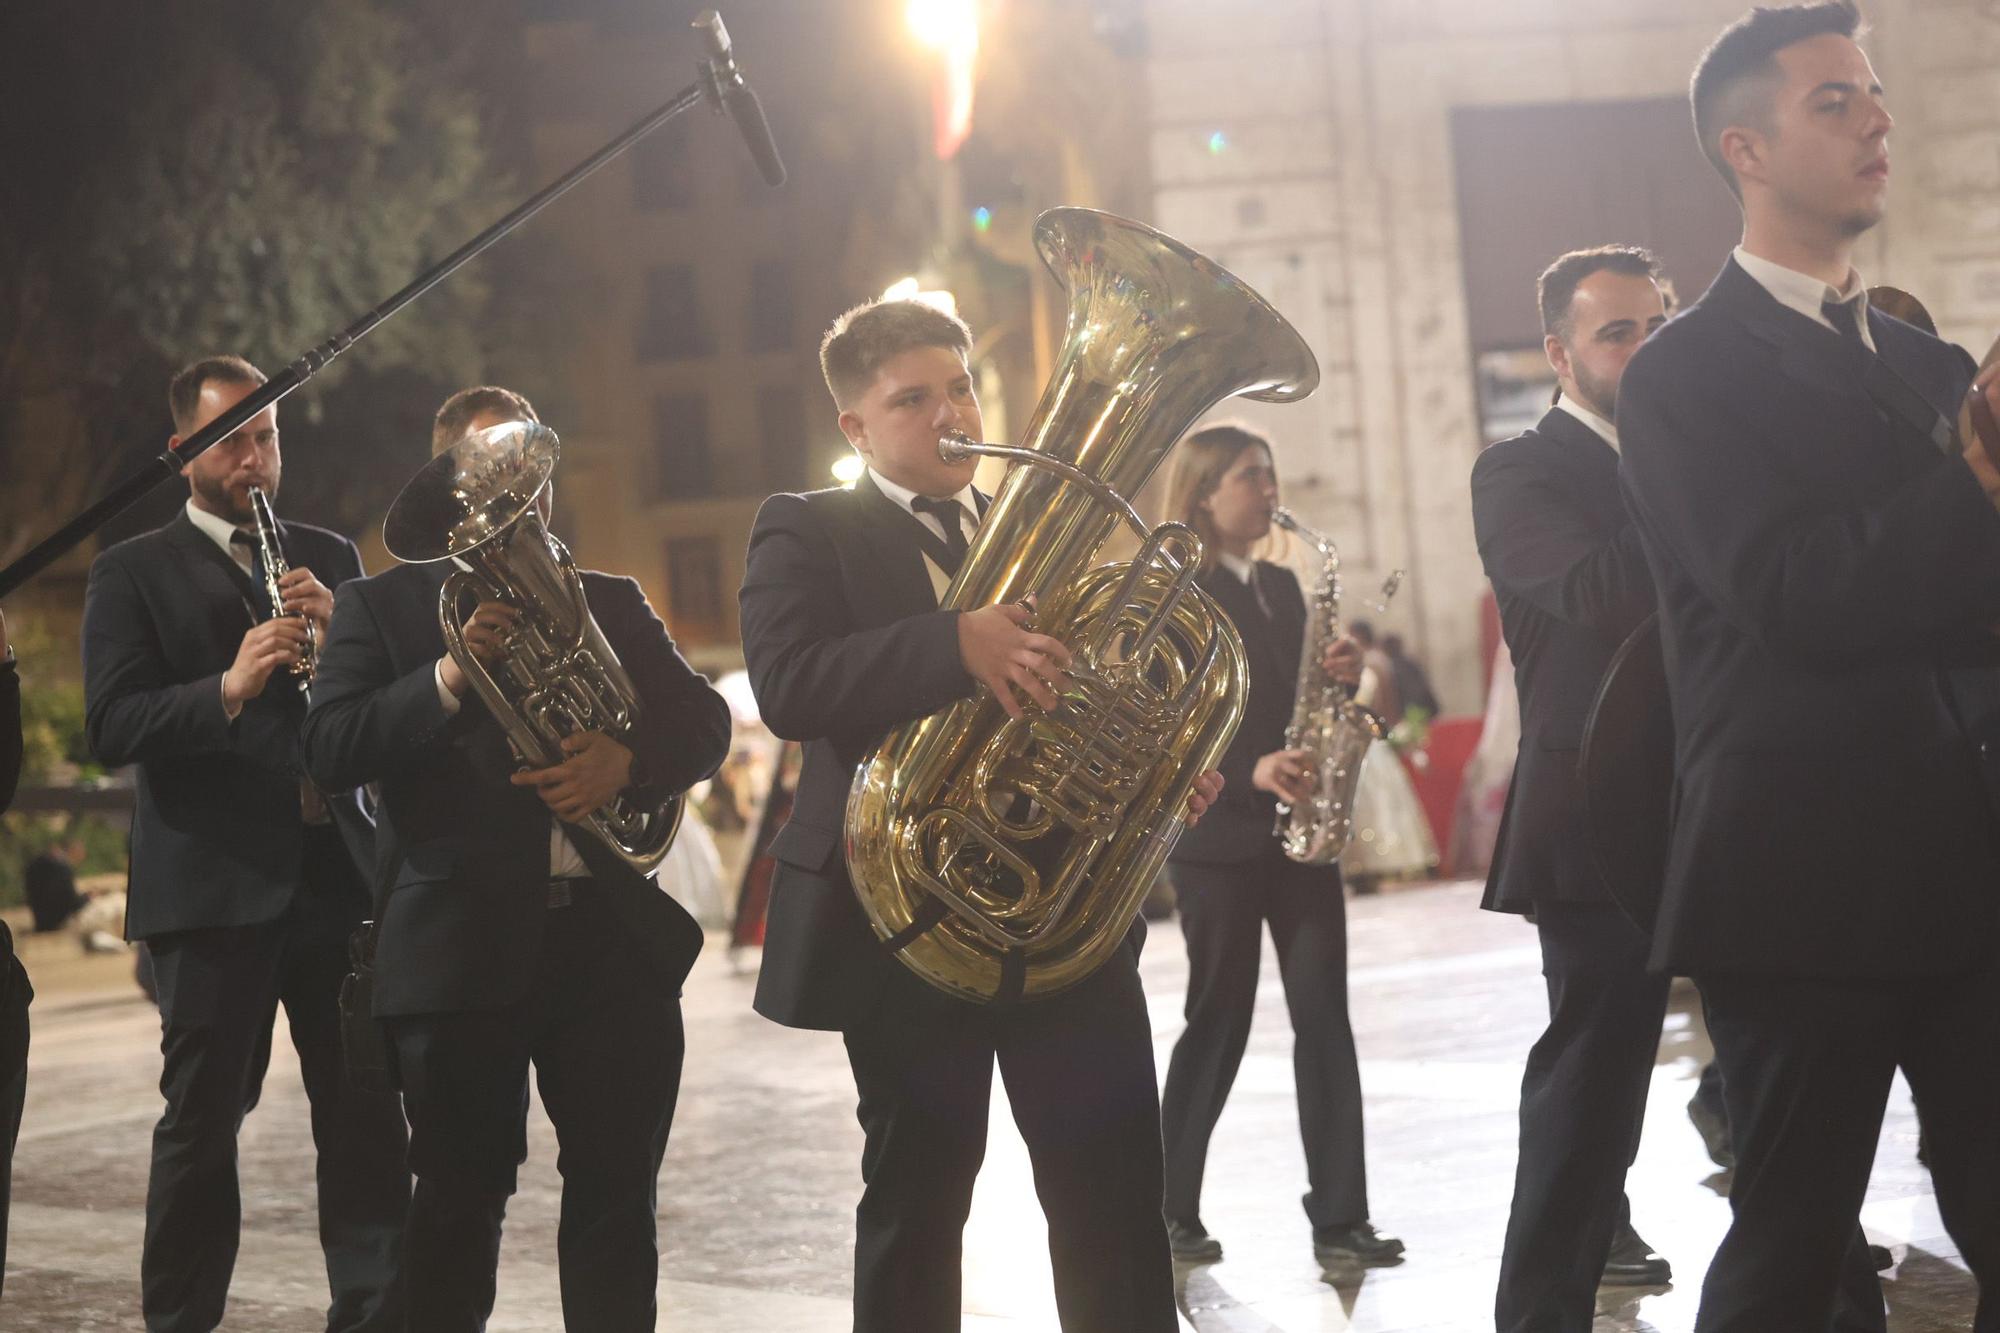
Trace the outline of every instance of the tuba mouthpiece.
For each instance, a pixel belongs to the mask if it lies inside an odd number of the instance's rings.
[[[940,438],[938,449],[940,459],[945,462],[957,462],[973,455],[975,442],[965,433],[957,431],[949,431]]]

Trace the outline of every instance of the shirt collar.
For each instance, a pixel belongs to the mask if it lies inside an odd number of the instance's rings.
[[[1562,394],[1554,405],[1586,426],[1616,452],[1620,447],[1618,433],[1615,423],[1605,418],[1578,401]]]
[[[1858,271],[1851,268],[1844,288],[1835,289],[1819,279],[1750,253],[1739,245],[1733,252],[1735,262],[1779,302],[1831,331],[1840,332],[1826,317],[1821,308],[1827,302],[1851,305],[1860,303],[1855,312],[1862,341],[1872,352],[1875,348],[1867,317],[1867,292]]]
[[[220,517],[196,506],[191,497],[185,506],[187,515],[194,526],[218,546],[233,560],[237,559],[231,540],[234,533],[240,530],[247,531],[247,527],[241,528]]]
[[[919,518],[912,504],[918,493],[892,481],[870,467],[868,473],[878,490],[904,510]],[[969,483],[950,498],[957,500],[963,507],[967,517],[976,525],[979,515],[979,510],[972,487]]]
[[[1254,564],[1252,560],[1223,551],[1217,551],[1217,562],[1242,582],[1246,584],[1252,583],[1254,572]]]

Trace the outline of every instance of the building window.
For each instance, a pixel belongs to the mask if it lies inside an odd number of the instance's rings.
[[[707,399],[702,394],[675,394],[658,396],[654,405],[655,441],[655,497],[664,500],[694,499],[712,495],[714,488]]]
[[[719,634],[723,627],[723,610],[721,592],[721,568],[718,540],[711,535],[668,539],[666,549],[671,629],[674,634],[691,637],[707,637]]]
[[[670,125],[661,128],[635,145],[632,151],[632,165],[635,207],[643,211],[689,207],[693,201],[693,185],[689,138],[684,126]]]
[[[766,462],[766,480],[773,489],[792,490],[814,485],[806,465],[807,444],[801,395],[796,388],[789,386],[767,386],[756,392],[756,415],[758,435]]]
[[[641,360],[673,360],[705,356],[713,352],[713,341],[702,319],[692,265],[667,265],[654,268],[647,274],[645,300],[637,342],[637,353]]]
[[[793,345],[796,326],[791,265],[781,261],[761,261],[754,264],[751,275],[749,349],[754,352],[770,352],[788,350]]]

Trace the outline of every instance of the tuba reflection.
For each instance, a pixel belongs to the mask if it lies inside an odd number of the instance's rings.
[[[1048,211],[1036,223],[1036,249],[1069,296],[1067,332],[1052,375],[1017,447],[946,438],[945,457],[975,453],[1015,462],[942,602],[946,610],[1034,600],[1036,630],[1064,641],[1075,661],[1057,709],[1013,719],[985,692],[895,730],[858,769],[846,814],[849,875],[876,932],[906,965],[939,989],[976,1002],[1008,1002],[1055,993],[1088,977],[1117,947],[1181,830],[1194,777],[1215,765],[1239,723],[1247,684],[1241,642],[1225,616],[1193,582],[1202,546],[1193,531],[1174,522],[1149,530],[1124,497],[1136,494],[1188,427],[1218,401],[1239,394],[1274,403],[1300,399],[1317,386],[1318,366],[1302,338],[1265,300],[1204,256],[1144,225],[1083,208]],[[1099,547],[1122,526],[1142,539],[1134,560],[1098,565]]]

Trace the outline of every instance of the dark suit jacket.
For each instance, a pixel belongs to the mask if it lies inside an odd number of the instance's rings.
[[[1991,959],[2000,935],[2000,850],[1974,752],[1947,676],[1988,677],[2000,607],[2000,519],[1963,462],[1879,411],[1861,387],[1866,353],[1778,302],[1732,262],[1698,303],[1649,339],[1623,377],[1619,409],[1625,485],[1657,587],[1677,749],[1675,814],[1652,963],[1665,969],[1829,978],[1886,978],[1949,974]],[[1883,360],[1939,412],[1954,416],[1974,369],[1965,353],[1874,312],[1869,327]]]
[[[1585,720],[1603,675],[1622,640],[1653,610],[1652,586],[1635,526],[1626,513],[1619,491],[1617,453],[1587,426],[1565,411],[1551,409],[1533,430],[1485,449],[1474,464],[1471,485],[1475,531],[1482,562],[1494,589],[1520,702],[1522,738],[1482,905],[1492,910],[1526,912],[1540,901],[1609,901],[1588,853],[1577,761]]]
[[[87,735],[93,753],[108,766],[138,765],[127,931],[135,940],[174,930],[254,924],[281,917],[301,880],[300,725],[305,706],[291,676],[277,672],[232,722],[225,714],[219,683],[257,617],[251,580],[183,513],[161,528],[100,553],[90,572],[83,627]],[[309,569],[331,589],[361,574],[354,544],[333,532],[297,523],[279,524],[288,564]]]
[[[925,716],[973,692],[975,684],[959,660],[956,612],[940,611],[922,552],[931,537],[922,522],[887,498],[865,477],[853,488],[771,496],[760,509],[751,535],[739,609],[747,669],[766,725],[778,736],[805,743],[792,818],[773,840],[774,876],[755,1006],[767,1018],[794,1027],[841,1030],[863,1017],[891,984],[900,965],[879,945],[849,882],[844,855],[845,808],[856,767],[895,725]]]
[[[1274,845],[1277,797],[1252,787],[1251,776],[1258,758],[1284,747],[1285,733],[1293,713],[1307,611],[1298,581],[1288,568],[1259,560],[1252,569],[1271,611],[1268,617],[1258,604],[1255,589],[1218,564],[1198,576],[1197,583],[1219,604],[1236,627],[1244,644],[1249,678],[1244,718],[1218,766],[1226,781],[1220,798],[1195,826],[1184,831],[1170,858],[1177,864],[1216,864],[1248,861],[1267,853]]]
[[[377,940],[375,1012],[379,1017],[503,1008],[519,1000],[532,979],[546,917],[551,815],[534,790],[509,783],[517,766],[499,724],[473,694],[451,715],[438,696],[434,667],[445,651],[436,608],[447,565],[405,565],[346,587],[339,595],[304,731],[307,764],[317,780],[333,788],[379,782],[380,880],[391,876]],[[582,582],[591,612],[637,688],[642,717],[627,738],[648,784],[634,794],[649,802],[677,794],[716,770],[727,753],[730,725],[726,702],[680,656],[634,580],[585,571]],[[702,944],[701,930],[677,903],[582,831],[571,837],[611,905],[631,931],[663,993],[674,997]]]

